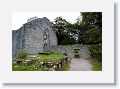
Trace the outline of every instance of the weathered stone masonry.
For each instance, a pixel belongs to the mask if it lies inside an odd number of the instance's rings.
[[[74,55],[73,50],[76,49],[81,49],[79,50],[80,52],[80,58],[85,59],[90,59],[91,58],[89,49],[89,45],[85,45],[80,44],[76,45],[62,45],[51,47],[51,51],[55,51],[63,53],[66,53],[70,59],[74,58]]]
[[[41,52],[44,52],[49,51],[50,47],[55,46],[57,46],[57,38],[55,33],[52,27],[52,25],[50,21],[45,17],[41,19],[41,18],[36,19],[26,23],[20,28],[17,30],[13,30],[12,33],[12,56],[13,58],[17,56],[16,55],[20,50],[24,49],[27,53],[28,54],[37,54]]]

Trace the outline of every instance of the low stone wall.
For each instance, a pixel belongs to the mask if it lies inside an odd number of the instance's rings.
[[[61,45],[57,46],[51,47],[50,51],[54,51],[58,52],[65,53],[67,54],[69,58],[74,58],[74,55],[73,50],[76,49],[81,49],[79,50],[80,52],[80,58],[85,59],[90,59],[91,58],[89,49],[89,45]]]

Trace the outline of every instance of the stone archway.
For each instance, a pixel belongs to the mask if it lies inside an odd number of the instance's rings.
[[[90,55],[89,46],[88,45],[84,45],[78,44],[80,45],[62,45],[54,47],[51,48],[52,51],[56,51],[67,54],[68,58],[71,59],[70,62],[69,67],[70,65],[70,69],[68,70],[73,71],[90,71],[92,67],[89,61],[90,60],[85,60],[88,59],[92,58],[91,57]],[[74,55],[73,50],[75,49],[79,49],[80,53],[80,58],[74,58]]]
[[[69,58],[72,59],[74,58],[74,54],[73,50],[75,49],[79,49],[80,54],[80,58],[84,59],[88,59],[91,58],[89,48],[90,47],[86,45],[82,45],[81,44],[77,45],[63,45],[52,47],[51,46],[51,51],[56,51],[64,53],[66,53]]]
[[[73,50],[74,60],[76,58],[80,58],[80,48],[74,48]]]

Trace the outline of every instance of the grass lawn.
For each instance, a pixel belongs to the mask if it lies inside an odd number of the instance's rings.
[[[52,65],[60,63],[63,59],[67,58],[67,56],[63,55],[64,54],[53,52],[49,52],[51,53],[44,53],[37,55],[35,56],[37,57],[27,57],[26,60],[28,59],[31,60],[37,60],[33,63],[28,65],[23,64],[25,63],[17,64],[13,63],[12,66],[12,70],[15,71],[47,71],[48,69],[47,68],[43,68],[42,65],[42,63],[50,63],[50,66],[54,66]],[[66,63],[59,69],[57,69],[63,71],[68,70],[68,64],[70,63]]]
[[[19,64],[12,64],[12,70],[15,71],[44,71],[46,70],[40,67],[38,66],[40,65],[33,64],[29,65]]]
[[[40,62],[49,62],[56,63],[62,60],[62,59],[68,57],[62,54],[63,53],[51,52],[51,53],[45,54],[39,54],[37,57],[37,61]]]
[[[92,70],[95,71],[102,71],[102,62],[100,62],[96,59],[92,59],[91,62],[92,66]]]

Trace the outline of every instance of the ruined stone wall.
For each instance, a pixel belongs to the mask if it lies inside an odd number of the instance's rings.
[[[41,52],[44,52],[48,47],[48,49],[53,46],[57,46],[57,37],[52,27],[52,25],[50,21],[45,17],[43,18],[41,20],[41,18],[33,20],[24,24],[20,29],[12,31],[12,56],[13,58],[17,56],[15,55],[22,49],[24,49],[27,53],[28,54],[37,54]],[[47,46],[45,49],[44,44],[44,33],[47,28],[49,32],[49,36]]]
[[[12,57],[16,57],[16,53],[20,51],[22,49],[24,49],[25,45],[25,40],[24,35],[25,37],[25,32],[23,31],[25,31],[23,27],[17,30],[12,31]]]
[[[25,35],[25,49],[28,54],[38,54],[39,52],[43,52],[43,30],[45,29],[42,25],[41,21],[40,20],[42,19],[37,19],[37,20],[29,22],[25,24],[24,23],[25,30],[26,28]]]
[[[51,51],[61,52],[62,53],[66,53],[67,54],[69,58],[74,58],[74,55],[73,50],[77,48],[77,49],[81,49],[79,50],[80,52],[80,58],[85,59],[90,59],[91,58],[89,49],[89,45],[60,45],[58,46],[53,47],[52,46]]]

